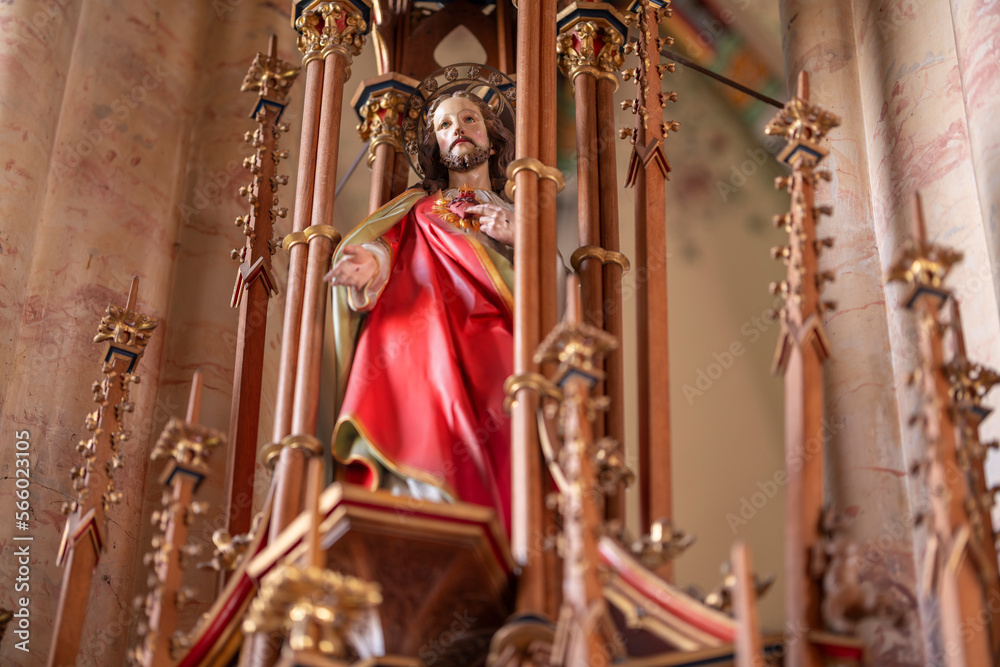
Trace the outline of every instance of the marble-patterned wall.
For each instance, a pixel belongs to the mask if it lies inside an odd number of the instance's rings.
[[[160,464],[148,465],[148,452],[169,417],[184,415],[191,373],[200,366],[207,376],[200,422],[223,431],[228,430],[236,314],[228,306],[237,267],[224,259],[243,239],[231,221],[246,208],[235,189],[249,178],[240,166],[247,147],[239,145],[254,98],[237,91],[254,52],[265,49],[269,32],[282,34],[281,55],[298,63],[286,8],[247,0],[187,1],[56,0],[0,3],[0,143],[4,150],[3,228],[0,232],[0,328],[11,340],[0,347],[1,437],[12,445],[14,431],[30,431],[32,484],[31,627],[30,652],[17,651],[9,636],[0,647],[2,664],[33,666],[46,663],[62,572],[54,562],[64,519],[57,508],[72,493],[68,469],[78,461],[74,446],[83,432],[84,415],[93,409],[89,384],[99,378],[99,347],[90,341],[108,303],[123,304],[132,275],[140,276],[139,310],[161,321],[138,369],[143,381],[131,391],[136,408],[127,421],[132,438],[115,481],[124,501],[109,512],[107,547],[95,574],[78,666],[122,664],[134,630],[133,596],[145,591],[141,554],[149,550],[148,514],[160,497],[155,480]],[[218,452],[204,496],[220,512],[225,452]],[[12,552],[13,511],[0,512],[0,552]],[[262,440],[267,440],[274,367],[265,370]],[[13,446],[0,445],[0,477],[12,478]],[[277,301],[269,330],[269,347],[277,345],[281,307]],[[0,564],[0,581],[12,581],[17,563],[5,557]],[[194,527],[193,539],[204,543],[217,521]],[[0,487],[0,505],[12,507],[13,485]],[[2,587],[0,605],[12,608],[13,587]],[[293,101],[289,119],[294,125],[302,103]],[[202,590],[212,591],[214,578],[202,575]],[[285,141],[294,165],[294,134]],[[190,609],[187,623],[205,606]],[[283,193],[289,202],[293,183]]]
[[[914,519],[927,505],[927,490],[919,479],[907,483],[907,469],[927,453],[927,440],[908,422],[916,407],[916,395],[905,382],[917,365],[917,321],[902,305],[903,287],[883,284],[886,271],[910,235],[915,191],[922,195],[929,240],[961,250],[966,257],[947,280],[961,304],[970,356],[995,368],[1000,350],[1000,318],[996,304],[996,234],[992,220],[996,189],[988,186],[997,134],[985,116],[1000,84],[996,74],[996,11],[976,2],[926,3],[903,1],[832,3],[819,0],[784,0],[782,12],[789,76],[804,68],[812,75],[813,100],[842,116],[845,123],[831,134],[832,200],[836,211],[825,225],[838,244],[821,259],[822,268],[836,271],[838,282],[827,292],[841,303],[824,323],[834,345],[834,358],[827,366],[827,410],[833,421],[844,419],[845,429],[830,442],[831,499],[842,510],[857,512],[851,534],[859,543],[868,572],[918,600],[927,661],[941,656],[934,591],[923,589],[912,573],[921,571],[927,533]],[[867,629],[879,664],[924,664],[914,642],[876,623]],[[984,438],[994,437],[999,425],[986,421],[982,430]]]
[[[0,202],[0,214],[5,222],[0,229],[0,265],[4,278],[0,283],[0,328],[5,334],[0,350],[0,407],[7,402],[9,384],[14,377],[15,344],[20,330],[38,225],[34,224],[38,218],[47,188],[58,120],[62,108],[73,44],[80,8],[78,2],[45,8],[38,3],[19,3],[0,8],[0,91],[18,91],[18,95],[4,95],[0,108],[0,150],[5,157],[0,186],[4,195]],[[49,351],[49,359],[57,355],[55,351]]]
[[[1000,129],[993,114],[1000,103],[1000,4],[987,0],[952,0],[951,4],[958,68],[966,110],[969,141],[982,218],[986,230],[987,250],[992,267],[991,274],[995,296],[1000,302]]]

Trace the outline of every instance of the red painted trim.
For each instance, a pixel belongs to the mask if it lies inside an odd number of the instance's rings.
[[[212,649],[216,646],[221,635],[229,626],[238,609],[254,587],[249,578],[244,574],[240,579],[239,583],[221,610],[211,621],[201,637],[179,663],[177,667],[197,667],[208,656]]]
[[[813,644],[818,647],[823,655],[832,657],[853,659],[859,661],[863,658],[864,652],[862,648],[851,646],[842,646],[818,642],[813,639]]]
[[[660,595],[658,591],[650,589],[647,581],[635,572],[633,566],[603,544],[599,548],[601,555],[610,566],[614,567],[620,576],[641,594],[680,620],[727,643],[736,642],[735,629],[727,626],[714,619],[693,614],[689,609],[672,598]]]

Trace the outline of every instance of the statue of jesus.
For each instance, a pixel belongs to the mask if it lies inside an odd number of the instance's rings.
[[[495,508],[508,532],[510,509],[510,423],[503,409],[503,382],[512,372],[513,209],[503,194],[506,166],[514,158],[513,136],[482,99],[471,93],[459,92],[439,97],[428,107],[420,141],[423,182],[382,207],[346,237],[336,253],[328,278],[334,286],[334,331],[337,344],[338,416],[333,435],[333,451],[342,480],[425,500],[449,502],[460,500]]]

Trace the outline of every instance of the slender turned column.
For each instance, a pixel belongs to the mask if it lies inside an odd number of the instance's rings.
[[[394,164],[394,176],[391,197],[397,196],[406,190],[409,182],[411,169],[408,161],[406,157],[403,153],[397,153]]]
[[[544,576],[542,551],[544,511],[541,461],[535,416],[539,397],[531,390],[522,389],[515,394],[516,402],[512,411],[512,444],[511,469],[519,472],[512,476],[511,512],[512,516],[511,551],[520,569],[516,606],[518,611],[537,613],[545,608]],[[516,172],[508,168],[508,177],[514,181],[515,223],[515,273],[514,374],[519,377],[538,372],[532,356],[541,338],[539,284],[539,172],[524,167]],[[541,106],[539,61],[541,10],[540,1],[522,4],[518,13],[518,42],[516,144],[516,165],[537,162]]]
[[[636,284],[638,331],[637,337],[639,428],[640,521],[645,527],[653,521],[672,518],[672,467],[671,460],[667,288],[667,248],[665,214],[665,185],[670,168],[664,153],[664,140],[669,131],[676,131],[677,123],[663,121],[662,106],[674,96],[662,92],[661,77],[673,67],[660,64],[659,21],[671,12],[661,0],[642,0],[637,7],[638,41],[635,48],[639,57],[638,67],[631,71],[637,82],[637,97],[622,105],[638,116],[634,131],[622,130],[622,136],[631,138],[633,144],[628,183],[635,183],[636,265],[646,274]],[[669,561],[659,572],[668,579],[673,575]]]
[[[304,54],[303,67],[306,72],[306,95],[293,232],[282,243],[289,252],[289,273],[273,443],[265,451],[267,462],[273,465],[274,504],[269,527],[269,539],[274,539],[303,511],[304,491],[301,481],[305,476],[309,457],[321,454],[322,447],[315,435],[325,306],[328,296],[323,280],[339,235],[332,226],[344,84],[349,76],[352,55],[358,55],[363,47],[370,19],[370,5],[363,0],[346,0],[336,3],[315,1],[296,11],[295,26],[299,33],[299,48]],[[239,664],[261,667],[275,663],[277,650],[261,632],[247,635]]]
[[[306,453],[322,451],[314,435],[318,406],[318,391],[326,290],[322,282],[335,244],[340,238],[332,227],[343,88],[349,74],[352,55],[360,54],[368,28],[370,6],[360,1],[356,2],[327,3],[311,2],[300,13],[294,24],[300,33],[299,46],[303,52],[307,79],[307,93],[298,188],[295,203],[308,209],[296,210],[295,231],[284,240],[290,252],[290,273],[286,312],[284,345],[296,348],[282,356],[279,372],[279,409],[275,422],[274,441],[269,456],[278,456],[273,480],[277,485],[270,529],[271,538],[275,537],[302,509],[302,487],[298,482],[304,473]]]
[[[540,74],[539,83],[539,93],[541,104],[538,127],[539,135],[538,160],[554,171],[557,159],[557,105],[551,102],[557,97],[557,79],[558,73],[556,57],[557,21],[557,0],[539,0],[541,5],[539,46],[537,66]],[[557,241],[556,196],[563,186],[564,178],[559,173],[559,179],[546,178],[539,182],[539,234],[540,278],[538,284],[541,291],[541,333],[543,337],[556,325],[559,319],[557,296],[564,280],[556,260],[558,253]]]
[[[276,443],[291,431],[291,408],[294,383],[295,361],[298,351],[298,335],[301,318],[302,298],[306,248],[303,244],[297,244],[289,249],[289,275],[287,284],[280,364],[273,430],[273,438]],[[311,216],[313,184],[316,167],[320,112],[319,103],[323,85],[324,60],[306,55],[303,65],[305,72],[305,99],[293,223],[293,232],[301,232],[308,227]]]
[[[743,542],[735,542],[730,551],[730,568],[735,579],[732,591],[734,615],[737,621],[735,648],[736,667],[754,667],[766,663],[760,633],[757,606],[755,584],[749,547]]]
[[[400,173],[400,169],[409,167],[403,152],[402,125],[406,102],[419,82],[409,77],[392,73],[387,73],[363,82],[352,100],[352,104],[360,120],[358,131],[363,141],[369,142],[368,164],[372,172],[369,205],[369,214],[379,208],[404,189],[407,172]]]
[[[785,444],[787,479],[785,572],[786,576],[786,619],[790,627],[803,630],[818,630],[824,628],[820,613],[821,593],[811,559],[819,546],[824,497],[824,398],[823,363],[829,356],[829,343],[822,328],[821,317],[827,306],[820,301],[820,290],[823,280],[818,271],[819,244],[816,229],[819,216],[830,212],[828,207],[819,210],[815,204],[815,185],[822,178],[830,179],[829,174],[814,169],[827,153],[820,143],[829,130],[840,124],[838,118],[809,103],[808,77],[804,72],[799,75],[797,94],[766,128],[766,133],[787,138],[788,144],[778,159],[792,168],[792,176],[778,179],[775,186],[790,192],[792,204],[790,212],[775,220],[789,232],[789,245],[772,248],[772,256],[788,265],[786,281],[772,286],[772,292],[787,299],[780,315],[781,331],[775,356],[775,372],[783,374],[785,389]],[[786,663],[793,667],[819,667],[821,660],[818,649],[808,640],[787,642]]]
[[[600,205],[597,160],[596,84],[593,75],[584,75],[574,78],[576,111],[577,157],[577,194],[579,241],[581,246],[600,247]],[[602,275],[600,258],[588,255],[579,262],[579,272],[581,279],[582,303],[584,322],[603,328],[602,299]],[[600,424],[595,424],[595,428],[599,434],[603,429]]]
[[[395,175],[395,161],[396,151],[393,146],[384,143],[370,148],[369,162],[371,171],[371,186],[369,202],[369,213],[374,212],[391,198],[392,185]]]
[[[557,0],[539,0],[541,7],[540,21],[541,25],[538,56],[540,112],[538,157],[550,177],[543,178],[538,185],[538,205],[539,209],[538,228],[539,276],[537,282],[540,292],[540,335],[543,339],[559,322],[558,293],[565,280],[558,258],[556,197],[566,181],[557,168],[557,105],[551,102],[557,98]],[[540,610],[554,618],[558,615],[562,594],[560,579],[562,571],[559,557],[555,549],[547,549],[543,554],[545,565],[545,604]],[[544,510],[543,532],[550,535],[557,529],[554,512]],[[543,504],[548,481],[543,474]],[[540,460],[540,451],[536,449],[536,459]]]
[[[627,29],[623,18],[610,4],[595,2],[576,2],[559,13],[559,36],[557,46],[560,70],[574,83],[576,102],[577,132],[578,216],[580,247],[573,253],[572,264],[581,277],[584,319],[587,323],[600,327],[619,340],[621,336],[620,279],[627,260],[619,253],[616,162],[615,155],[613,95],[618,84],[617,73],[624,61],[622,47]],[[610,411],[598,413],[595,423],[595,437],[609,436],[621,444],[624,439],[621,352],[618,347],[607,360],[609,375],[596,392],[610,397]],[[625,519],[625,496],[623,488],[606,497],[605,512],[607,519]]]
[[[622,262],[605,261],[602,271],[602,289],[605,331],[621,343],[623,339],[621,283],[627,262],[620,252],[618,197],[618,177],[615,155],[614,94],[617,82],[601,77],[596,83],[598,134],[598,174],[599,178],[601,245],[608,255],[621,257]],[[610,399],[605,426],[605,434],[619,443],[625,443],[623,367],[623,343],[608,353],[605,363],[605,393]],[[607,518],[625,521],[625,494],[621,492],[617,496],[608,499]]]

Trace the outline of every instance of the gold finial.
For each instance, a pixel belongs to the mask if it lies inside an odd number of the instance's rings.
[[[910,287],[910,292],[905,300],[907,308],[912,307],[918,297],[923,294],[931,294],[944,301],[952,294],[943,285],[951,267],[962,259],[962,253],[949,248],[928,243],[927,240],[920,194],[914,194],[913,236],[893,263],[887,275],[887,280],[907,283]]]
[[[260,97],[282,105],[287,103],[289,90],[301,71],[289,63],[277,57],[277,36],[272,34],[269,40],[268,55],[258,52],[247,73],[241,87],[242,92],[256,91]]]
[[[809,102],[809,82],[807,73],[804,71],[799,74],[796,97],[789,101],[765,129],[765,134],[788,137],[790,140],[817,143],[824,138],[831,129],[840,125],[840,117]]]

